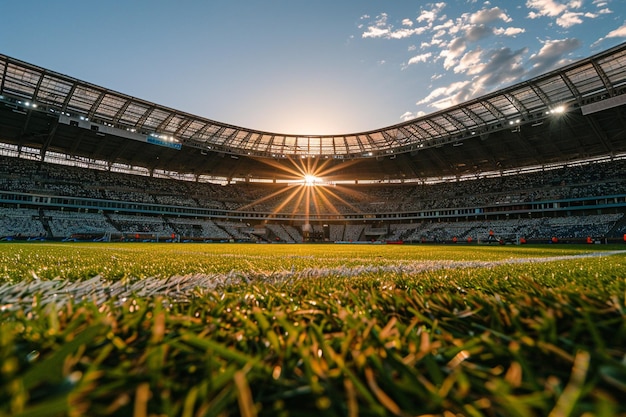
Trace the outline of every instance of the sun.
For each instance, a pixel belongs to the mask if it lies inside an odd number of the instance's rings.
[[[308,186],[312,186],[317,185],[320,181],[320,179],[314,175],[312,174],[305,174],[304,177],[304,185]]]
[[[360,212],[359,208],[353,205],[336,192],[336,187],[341,188],[344,193],[353,194],[349,188],[345,189],[327,180],[328,175],[355,162],[356,160],[348,161],[344,164],[330,166],[332,159],[292,157],[287,159],[288,163],[282,163],[273,159],[260,159],[259,161],[272,167],[285,174],[285,178],[288,186],[279,188],[272,192],[239,208],[242,211],[250,210],[254,207],[272,201],[271,216],[277,215],[286,209],[290,209],[294,215],[301,214],[305,225],[310,225],[311,216],[319,216],[323,210],[327,210],[337,216],[341,216],[340,211],[335,205],[339,204],[343,207],[347,207],[356,212]]]

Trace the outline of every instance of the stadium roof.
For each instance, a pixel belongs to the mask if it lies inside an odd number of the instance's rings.
[[[264,179],[290,179],[299,171],[314,171],[332,181],[420,179],[462,176],[621,154],[626,152],[626,93],[626,43],[596,55],[543,75],[455,106],[403,123],[373,131],[350,134],[307,136],[266,132],[225,124],[176,110],[110,90],[5,56],[0,54],[0,142],[38,150],[41,158],[52,151],[78,158],[85,158],[161,170],[229,178]]]

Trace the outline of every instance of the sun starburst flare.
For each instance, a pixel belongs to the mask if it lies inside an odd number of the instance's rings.
[[[347,210],[356,213],[361,213],[360,209],[340,195],[337,191],[361,200],[366,197],[361,193],[339,185],[327,182],[324,178],[339,169],[346,167],[329,166],[331,161],[312,158],[287,158],[288,164],[273,160],[262,160],[262,162],[278,170],[282,178],[288,182],[285,187],[268,194],[239,208],[238,211],[246,211],[258,208],[270,210],[269,217],[274,217],[279,214],[288,212],[293,216],[301,216],[307,225],[310,221],[312,215],[319,216],[326,214],[344,217],[342,213]],[[337,206],[341,206],[341,211]]]

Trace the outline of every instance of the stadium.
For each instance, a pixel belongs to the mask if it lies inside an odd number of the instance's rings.
[[[626,43],[559,69],[432,114],[373,131],[330,135],[292,135],[254,130],[210,120],[121,93],[0,54],[0,404],[0,417],[69,416],[381,416],[626,416],[626,277],[626,114]]]
[[[0,128],[2,200],[0,235],[10,239],[67,239],[299,242],[468,242],[501,241],[508,242],[587,241],[621,241],[626,231],[626,185],[624,180],[626,147],[624,107],[626,44],[621,45],[563,68],[430,115],[374,131],[323,136],[301,136],[260,131],[224,124],[129,96],[5,56],[0,56]]]

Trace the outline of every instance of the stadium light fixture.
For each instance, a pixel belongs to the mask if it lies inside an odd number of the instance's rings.
[[[564,113],[566,109],[564,105],[559,105],[553,108],[552,108],[545,113],[549,115],[552,114],[560,114]]]

